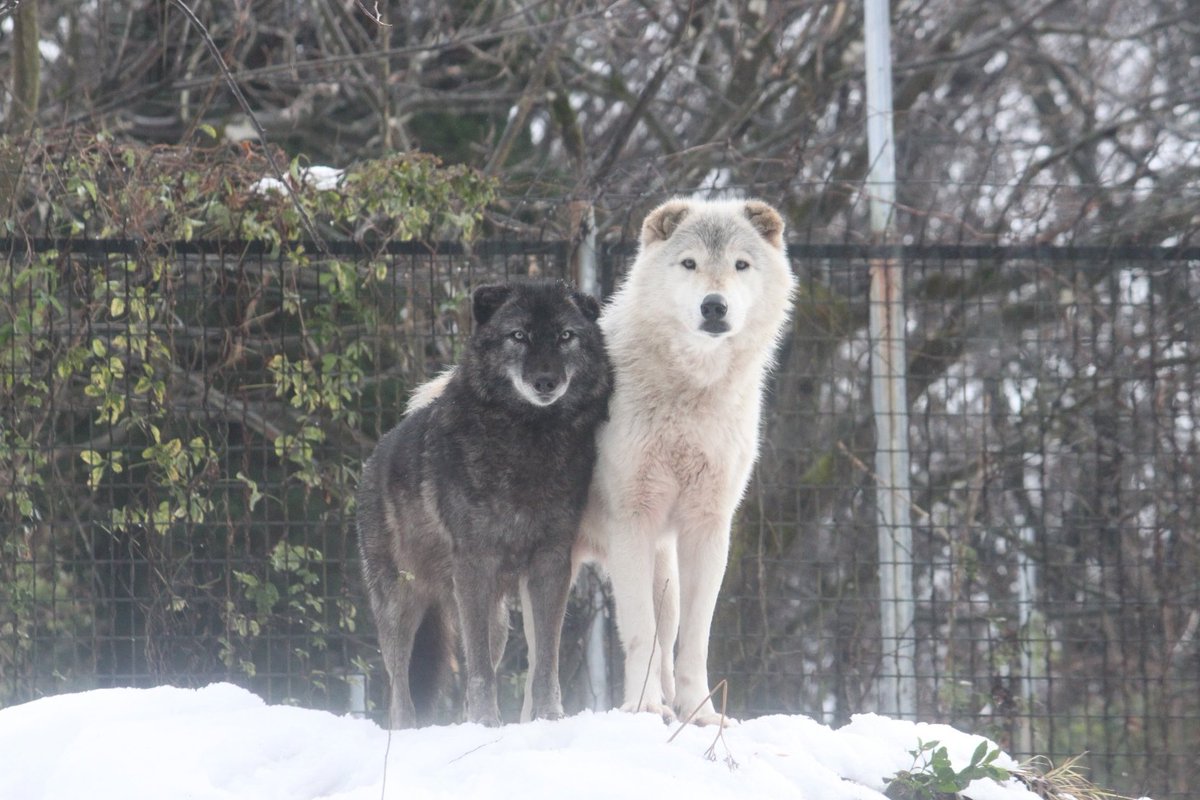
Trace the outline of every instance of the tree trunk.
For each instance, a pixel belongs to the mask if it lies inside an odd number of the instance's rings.
[[[38,45],[37,0],[23,0],[14,12],[13,70],[14,74],[12,119],[14,132],[24,132],[30,127],[36,117],[40,79],[40,56]]]

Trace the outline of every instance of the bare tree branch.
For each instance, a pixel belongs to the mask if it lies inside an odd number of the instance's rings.
[[[323,252],[328,252],[328,248],[303,206],[296,195],[290,181],[279,165],[270,147],[266,134],[236,81],[226,65],[219,49],[204,25],[190,8],[181,0],[170,0],[172,5],[180,11],[199,32],[223,76],[230,90],[255,129],[263,146],[263,152],[275,176],[284,187],[305,229],[308,238]]]

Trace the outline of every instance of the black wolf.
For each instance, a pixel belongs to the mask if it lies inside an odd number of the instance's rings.
[[[384,660],[391,680],[390,725],[398,729],[428,722],[440,689],[444,687],[459,628],[465,653],[468,720],[499,725],[495,674],[508,636],[506,597],[519,588],[533,671],[528,677],[525,714],[550,719],[563,715],[558,674],[558,651],[571,578],[571,556],[595,461],[595,430],[606,418],[613,379],[598,320],[597,300],[551,280],[479,287],[472,296],[475,328],[462,361],[436,400],[411,412],[382,439],[365,465],[357,497],[357,523],[362,566]]]

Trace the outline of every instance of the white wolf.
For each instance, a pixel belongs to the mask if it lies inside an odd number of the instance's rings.
[[[655,209],[643,222],[638,254],[625,281],[602,312],[600,321],[616,376],[607,422],[598,433],[598,456],[575,559],[602,561],[611,581],[619,633],[625,652],[623,709],[685,715],[700,708],[693,721],[708,725],[721,720],[708,696],[707,660],[710,628],[727,561],[732,520],[758,455],[763,392],[780,340],[788,326],[796,282],[785,253],[783,220],[773,207],[756,200],[708,201],[674,198]]]
[[[638,254],[626,279],[603,310],[599,320],[616,377],[607,423],[599,429],[597,461],[574,557],[575,570],[584,560],[602,563],[612,584],[619,633],[625,652],[623,710],[654,711],[668,718],[699,710],[692,721],[712,725],[722,720],[708,697],[707,657],[710,627],[727,561],[732,521],[758,455],[763,392],[780,340],[788,325],[796,281],[785,254],[783,220],[775,209],[761,201],[672,199],[655,209],[643,222]],[[410,412],[435,399],[452,373],[445,373],[417,389],[409,403]]]

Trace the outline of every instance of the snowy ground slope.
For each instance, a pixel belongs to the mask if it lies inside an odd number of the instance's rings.
[[[712,729],[687,728],[669,744],[670,729],[654,716],[609,712],[493,729],[462,725],[396,732],[389,734],[369,721],[292,707],[269,706],[249,692],[225,683],[196,690],[174,688],[101,690],[52,697],[0,711],[0,800],[217,800],[298,800],[322,798],[353,800],[448,798],[623,798],[806,798],[810,800],[880,800],[885,776],[910,766],[917,739],[937,739],[947,746],[956,768],[966,763],[980,739],[941,725],[915,724],[864,714],[836,731],[801,716],[775,716],[746,721],[726,733],[713,762],[703,756],[715,737]],[[967,793],[976,800],[1033,800],[1034,795],[1014,782],[1007,786],[979,780]],[[1013,766],[1004,755],[997,764]]]

